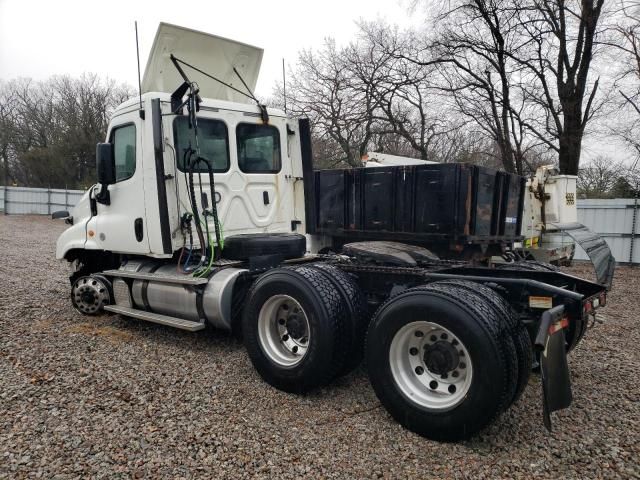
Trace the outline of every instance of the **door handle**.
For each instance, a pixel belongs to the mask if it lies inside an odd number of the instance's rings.
[[[138,242],[142,242],[144,236],[143,225],[143,219],[141,218],[136,218],[134,222],[134,230],[136,239]]]
[[[263,199],[264,205],[269,205],[270,201],[268,192],[267,191],[263,191]]]

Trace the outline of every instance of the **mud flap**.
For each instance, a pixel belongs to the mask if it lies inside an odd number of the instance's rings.
[[[592,232],[584,225],[577,223],[549,223],[549,225],[567,234],[577,243],[581,246],[590,259],[594,267],[596,275],[597,282],[604,286],[610,291],[615,268],[615,260],[606,241],[596,233]]]
[[[564,306],[560,305],[546,311],[542,315],[539,327],[534,344],[535,348],[540,354],[540,362],[543,391],[543,419],[545,427],[550,431],[552,430],[550,413],[569,407],[572,401],[572,394],[570,376],[566,354],[565,338],[563,330],[569,323],[564,316]]]

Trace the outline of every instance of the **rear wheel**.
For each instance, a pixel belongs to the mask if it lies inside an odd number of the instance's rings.
[[[494,311],[480,295],[456,286],[437,283],[408,290],[388,301],[379,308],[369,326],[366,343],[366,358],[370,380],[379,399],[394,418],[407,428],[423,436],[438,440],[454,441],[468,438],[491,422],[512,400],[516,379],[513,373],[516,360],[514,351],[506,346],[512,339],[502,334],[503,328]]]
[[[309,266],[317,271],[333,284],[340,294],[346,316],[345,320],[346,330],[347,354],[344,365],[338,375],[344,375],[350,372],[360,364],[363,358],[364,342],[369,317],[367,313],[367,306],[365,298],[360,288],[352,276],[336,267],[325,263],[320,263]]]
[[[513,392],[512,399],[507,407],[518,400],[522,394],[528,382],[532,368],[532,363],[533,353],[530,338],[527,329],[519,320],[516,313],[505,299],[496,291],[484,285],[475,282],[460,280],[450,280],[437,283],[452,285],[474,293],[480,296],[491,306],[495,313],[504,330],[503,334],[511,337],[514,349],[516,354],[517,362],[514,366],[517,377],[516,385]],[[508,341],[506,339],[507,348],[511,348]]]
[[[252,287],[248,295],[244,313],[242,327],[244,342],[254,367],[267,382],[278,389],[290,392],[305,392],[328,383],[342,370],[347,352],[346,313],[339,293],[332,283],[317,271],[307,267],[273,269],[261,276]]]

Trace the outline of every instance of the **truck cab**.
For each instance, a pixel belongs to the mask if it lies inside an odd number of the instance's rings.
[[[250,105],[212,99],[203,99],[197,118],[199,146],[195,142],[194,133],[186,116],[171,114],[169,93],[149,92],[118,107],[109,126],[107,140],[112,146],[115,163],[115,183],[106,186],[108,197],[100,198],[100,183],[89,189],[72,214],[74,226],[58,239],[57,258],[66,258],[78,249],[107,251],[122,254],[145,255],[159,258],[170,257],[186,242],[180,233],[181,212],[192,211],[186,179],[189,174],[185,159],[192,150],[199,149],[200,155],[212,162],[215,181],[215,198],[211,200],[208,171],[200,165],[194,172],[203,190],[197,192],[195,200],[199,210],[215,201],[224,236],[255,233],[304,232],[304,210],[298,124],[286,118],[283,112],[268,108],[269,124],[263,124],[258,109]]]
[[[305,232],[304,198],[298,121],[290,119],[280,110],[264,107],[264,112],[250,97],[255,86],[262,56],[262,49],[245,44],[167,24],[161,24],[147,64],[140,97],[124,102],[113,112],[105,140],[110,147],[115,177],[89,189],[70,216],[73,224],[57,241],[56,257],[70,259],[88,251],[107,252],[116,255],[140,255],[168,259],[189,240],[182,235],[186,213],[192,215],[194,210],[210,209],[215,204],[223,237],[245,234]],[[168,52],[177,57],[183,56],[200,66],[195,70],[183,67],[198,85],[198,101],[195,126],[183,107],[176,110],[174,89],[182,81]],[[195,154],[211,163],[215,187],[211,183],[205,162],[200,162],[191,174],[196,179],[198,190],[193,199],[188,189],[189,161]],[[204,67],[215,80],[196,71]],[[200,238],[194,238],[191,246],[200,247]]]

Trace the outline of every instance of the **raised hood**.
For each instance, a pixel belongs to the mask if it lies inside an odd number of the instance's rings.
[[[244,86],[233,70],[235,66],[251,90],[255,91],[263,54],[263,49],[213,35],[165,23],[160,23],[146,66],[142,83],[143,93],[155,91],[172,93],[184,82],[170,59],[171,54],[178,58],[244,92]],[[183,65],[182,67],[189,78],[198,84],[201,97],[248,103],[253,103],[250,99],[238,93],[190,68]]]

